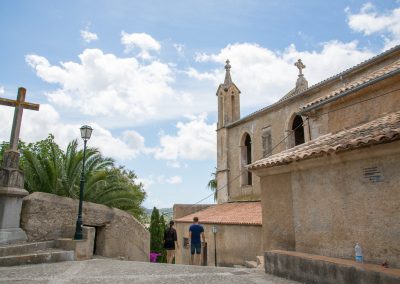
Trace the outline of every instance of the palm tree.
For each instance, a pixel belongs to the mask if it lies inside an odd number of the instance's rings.
[[[216,174],[216,170],[215,168],[215,172],[211,173],[212,179],[208,182],[207,187],[213,191],[214,193],[214,201],[217,201],[218,197],[217,181]]]
[[[78,143],[76,139],[69,143],[64,153],[55,142],[52,134],[47,139],[31,144],[22,147],[21,166],[25,174],[25,187],[30,192],[40,191],[77,199],[79,196],[79,185],[83,161],[83,151],[78,149]],[[122,167],[116,168],[112,159],[103,157],[99,150],[95,148],[87,148],[86,152],[85,169],[84,175],[85,179],[85,187],[83,200],[118,208],[127,211],[141,220],[144,215],[144,209],[140,206],[145,197],[145,193],[141,184],[135,183],[136,175],[131,171],[126,170]]]

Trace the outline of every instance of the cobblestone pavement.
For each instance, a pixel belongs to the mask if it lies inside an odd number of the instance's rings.
[[[28,283],[32,284],[43,283],[55,284],[70,283],[107,283],[111,284],[118,283],[155,283],[159,284],[164,283],[183,283],[187,284],[196,283],[211,283],[226,284],[246,283],[289,284],[299,283],[293,281],[266,274],[261,270],[244,268],[222,268],[180,265],[173,265],[141,262],[114,260],[116,259],[93,259],[85,261],[75,261],[44,264],[29,265],[9,267],[0,267],[0,283]]]

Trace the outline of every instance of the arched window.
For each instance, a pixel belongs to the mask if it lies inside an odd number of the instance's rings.
[[[247,165],[251,164],[252,160],[252,144],[250,135],[246,132],[242,139],[241,148],[241,158],[242,178],[242,185],[252,185],[252,173],[248,171],[245,167]]]
[[[303,120],[301,116],[297,115],[294,118],[292,126],[292,130],[294,135],[294,146],[296,146],[304,143],[305,142],[304,129],[303,124]]]

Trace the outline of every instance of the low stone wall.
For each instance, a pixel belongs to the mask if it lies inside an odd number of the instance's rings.
[[[83,202],[83,225],[96,228],[96,234],[95,253],[107,257],[117,257],[129,260],[144,261],[149,261],[150,243],[150,235],[147,229],[131,215],[121,210],[94,203]],[[40,192],[36,192],[25,197],[23,201],[21,216],[21,227],[26,233],[29,241],[36,241],[53,240],[62,236],[63,228],[71,226],[75,226],[78,208],[78,201],[73,199]]]
[[[309,284],[345,284],[349,283],[354,284],[373,284],[377,283],[384,284],[391,284],[400,283],[400,269],[395,269],[385,268],[379,265],[373,264],[360,263],[350,260],[342,259],[289,251],[274,250],[265,252],[265,272],[271,274]]]

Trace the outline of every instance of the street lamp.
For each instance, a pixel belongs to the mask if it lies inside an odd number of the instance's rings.
[[[93,130],[90,126],[86,125],[85,125],[80,128],[81,136],[84,142],[83,159],[82,169],[80,183],[80,189],[79,204],[78,215],[76,225],[76,229],[74,239],[77,240],[82,240],[83,237],[82,228],[83,223],[82,218],[82,210],[83,194],[84,184],[85,180],[84,179],[86,151],[86,144],[87,142],[90,138]]]
[[[217,226],[215,225],[212,226],[212,230],[214,237],[214,247],[215,263],[215,267],[217,267],[217,249],[216,240]]]

